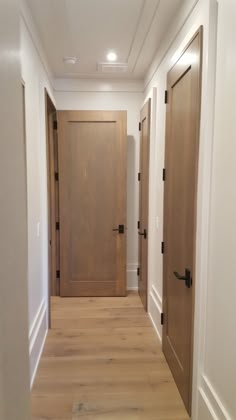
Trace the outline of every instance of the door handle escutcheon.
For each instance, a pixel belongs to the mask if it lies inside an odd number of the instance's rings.
[[[187,288],[190,288],[192,284],[191,271],[189,269],[185,269],[185,274],[186,275],[182,276],[177,272],[173,272],[173,273],[178,280],[182,280],[185,281],[185,284]]]

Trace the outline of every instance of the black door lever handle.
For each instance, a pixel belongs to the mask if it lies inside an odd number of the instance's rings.
[[[137,233],[141,236],[145,236],[144,237],[145,240],[147,237],[147,233],[145,228],[143,232],[144,233],[139,232]]]
[[[192,284],[192,282],[191,273],[189,269],[185,269],[185,274],[186,275],[182,276],[177,272],[173,272],[173,273],[178,280],[182,280],[185,281],[185,284],[187,288],[190,288]]]
[[[112,229],[112,231],[117,231],[119,234],[123,234],[125,230],[124,225],[118,225],[118,228]]]

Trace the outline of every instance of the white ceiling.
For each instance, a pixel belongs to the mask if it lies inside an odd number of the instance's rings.
[[[183,4],[184,0],[27,0],[34,19],[52,71],[55,77],[69,77],[88,78],[109,77],[135,79],[142,79],[179,7]],[[127,64],[127,73],[102,73],[97,63],[106,62],[106,53],[110,50],[116,50],[118,57],[117,62]],[[74,65],[66,64],[62,61],[64,56],[78,56],[78,62]]]

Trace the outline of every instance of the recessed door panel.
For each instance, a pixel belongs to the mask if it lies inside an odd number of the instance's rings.
[[[199,30],[179,60],[169,72],[167,77],[168,97],[166,120],[166,145],[165,164],[166,174],[164,186],[164,267],[163,290],[164,312],[163,345],[163,350],[171,369],[189,414],[191,410],[192,353],[193,333],[194,296],[195,272],[196,208],[198,158],[200,98],[201,62],[201,30]]]
[[[126,112],[104,112],[80,111],[68,112],[58,112],[59,122],[59,156],[60,222],[61,253],[60,258],[60,273],[61,295],[81,296],[124,295],[126,290],[126,229],[123,234],[116,230],[120,224],[126,227]]]

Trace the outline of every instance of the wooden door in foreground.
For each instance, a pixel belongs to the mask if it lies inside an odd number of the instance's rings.
[[[165,168],[166,172],[164,194],[164,267],[163,290],[164,311],[163,350],[172,372],[188,412],[191,412],[192,355],[193,351],[193,324],[194,302],[195,264],[196,218],[196,205],[197,185],[200,101],[201,91],[201,55],[202,33],[201,27],[178,61],[168,73],[167,82],[166,140]]]
[[[147,295],[148,257],[148,212],[149,190],[149,160],[150,138],[150,119],[151,99],[149,99],[142,108],[141,113],[140,149],[140,154],[139,197],[139,220],[138,224],[139,244],[139,280],[138,284],[139,294],[143,305],[146,311],[147,309]]]
[[[126,292],[126,149],[126,111],[59,111],[58,116],[59,189],[60,221],[60,296],[124,296]]]

